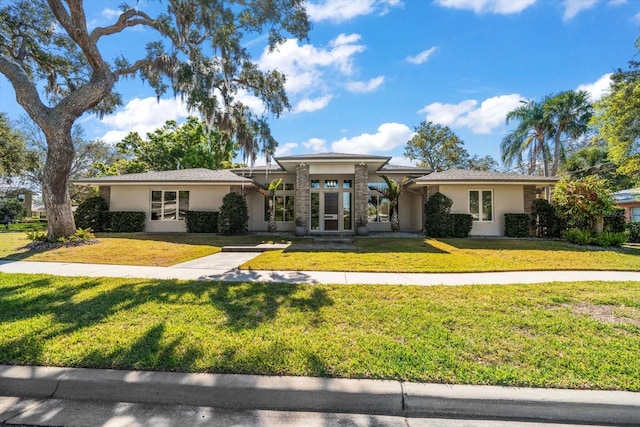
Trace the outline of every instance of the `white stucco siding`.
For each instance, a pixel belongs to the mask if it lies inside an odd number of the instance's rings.
[[[401,231],[414,232],[421,231],[423,227],[422,220],[422,196],[420,195],[406,191],[399,197],[399,218]]]
[[[148,185],[123,185],[119,186],[112,186],[110,200],[110,211],[140,211],[145,212],[145,232],[186,232],[185,222],[181,220],[175,221],[150,221],[151,199],[151,190],[180,191],[189,191],[189,210],[200,211],[218,211],[222,203],[222,199],[230,190],[229,186],[204,186]]]
[[[469,190],[493,190],[493,221],[474,221],[470,235],[483,236],[500,236],[504,235],[504,213],[524,213],[524,206],[523,185],[485,185],[476,186],[462,185],[440,185],[440,192],[452,199],[452,203],[451,213],[469,213]]]

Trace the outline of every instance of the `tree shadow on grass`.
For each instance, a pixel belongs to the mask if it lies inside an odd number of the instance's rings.
[[[324,288],[309,288],[299,284],[190,281],[163,280],[159,281],[145,280],[58,278],[49,277],[27,280],[20,277],[18,282],[5,284],[0,280],[0,331],[4,331],[0,337],[0,363],[21,364],[47,364],[49,360],[66,360],[67,366],[104,367],[188,370],[202,354],[202,347],[184,344],[181,337],[164,342],[169,325],[179,322],[184,327],[184,320],[176,320],[190,315],[192,310],[198,310],[199,318],[214,317],[203,321],[215,321],[215,316],[222,315],[226,320],[220,326],[232,332],[241,332],[253,329],[276,318],[282,309],[309,313],[317,324],[322,321],[320,309],[334,303]],[[107,334],[105,338],[114,339],[114,328],[123,322],[137,325],[138,331],[145,330],[144,335],[131,344],[120,348],[111,346],[106,350],[90,350],[80,360],[71,355],[66,355],[64,349],[46,349],[58,339],[67,339],[76,333],[85,334],[90,331],[96,334]],[[142,317],[140,310],[145,304]],[[49,351],[60,352],[52,355]]]
[[[448,252],[440,248],[434,246],[428,243],[426,238],[401,238],[378,237],[374,238],[362,238],[354,240],[354,247],[349,249],[336,247],[337,248],[329,248],[315,247],[311,245],[291,245],[282,252],[310,252],[308,253],[321,252],[352,253],[366,254],[369,253],[418,253],[441,254],[447,254]]]

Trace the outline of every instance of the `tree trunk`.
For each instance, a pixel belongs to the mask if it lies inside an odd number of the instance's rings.
[[[268,201],[268,215],[269,213],[268,230],[270,232],[274,232],[277,230],[277,226],[275,216],[275,209],[272,198],[271,197]]]
[[[61,237],[67,237],[75,233],[76,228],[71,207],[71,202],[68,190],[68,179],[74,155],[74,151],[71,134],[71,127],[62,128],[54,126],[43,129],[48,143],[47,156],[43,173],[42,194],[47,214],[48,231],[47,236],[48,240],[55,240]]]
[[[400,230],[399,218],[397,210],[397,207],[393,209],[393,212],[391,218],[391,231],[394,232],[399,232]]]

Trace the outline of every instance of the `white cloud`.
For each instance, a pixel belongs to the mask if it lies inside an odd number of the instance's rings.
[[[602,76],[595,82],[588,84],[583,84],[578,86],[576,90],[583,90],[589,93],[592,102],[598,101],[609,91],[611,80],[612,73],[607,73]]]
[[[397,147],[406,143],[414,133],[408,126],[398,123],[385,123],[380,125],[375,134],[366,133],[350,138],[342,138],[332,143],[331,148],[333,152],[367,154],[367,153],[383,151],[387,152]]]
[[[436,47],[432,47],[426,50],[425,50],[414,56],[409,56],[405,59],[409,62],[415,64],[421,64],[427,61],[430,56],[434,53],[436,52],[437,48]]]
[[[367,82],[357,81],[348,82],[346,87],[349,92],[358,93],[366,93],[375,91],[384,81],[384,76],[380,76],[373,78]]]
[[[294,149],[298,148],[298,144],[290,142],[291,143],[287,143],[280,145],[277,146],[276,151],[274,157],[280,157],[289,155]]]
[[[562,19],[566,21],[570,20],[582,11],[592,8],[596,4],[598,0],[564,0],[563,7],[564,5],[565,11]]]
[[[185,105],[178,99],[162,99],[158,102],[156,97],[150,97],[146,98],[135,98],[131,100],[121,109],[115,114],[105,117],[100,122],[113,128],[100,138],[107,142],[112,143],[118,142],[130,132],[138,132],[143,139],[149,131],[150,132],[164,125],[167,120],[177,120],[188,117],[189,113]]]
[[[302,143],[303,146],[307,149],[317,153],[319,152],[323,152],[327,151],[326,144],[326,140],[318,138],[312,138]]]
[[[316,89],[323,84],[326,69],[335,68],[344,75],[351,75],[354,71],[353,59],[354,55],[365,50],[365,46],[357,43],[360,39],[360,34],[341,34],[330,42],[328,48],[318,48],[310,44],[299,45],[297,39],[289,39],[271,53],[266,47],[259,61],[261,69],[277,69],[288,77],[285,86],[288,93],[296,94],[311,89]]]
[[[329,103],[332,98],[332,95],[326,95],[321,97],[313,99],[306,98],[301,100],[295,107],[294,110],[295,113],[310,112],[320,110],[326,107]]]
[[[381,14],[386,14],[390,8],[402,5],[401,0],[323,0],[319,2],[309,3],[306,6],[307,13],[311,21],[329,21],[337,23],[350,20],[360,16],[371,14],[377,11]]]
[[[505,14],[511,14],[518,13],[536,3],[537,0],[436,0],[436,4],[445,7],[467,10],[472,10],[478,14],[484,13]]]
[[[393,165],[404,166],[416,166],[418,162],[414,161],[412,162],[411,160],[403,156],[393,156],[389,162],[389,164]]]
[[[632,22],[633,21],[636,23],[640,23],[640,12],[636,13],[632,18]]]
[[[471,129],[473,133],[480,134],[484,134],[491,133],[493,129],[503,124],[507,113],[517,107],[524,98],[518,94],[511,94],[498,96],[486,99],[478,106],[478,100],[466,100],[456,104],[451,104],[433,103],[426,106],[418,112],[421,113],[426,113],[426,119],[429,121],[451,127],[467,127]]]

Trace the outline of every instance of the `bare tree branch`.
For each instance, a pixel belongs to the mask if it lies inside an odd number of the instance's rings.
[[[93,30],[90,35],[90,38],[93,43],[97,43],[102,36],[110,35],[118,33],[122,31],[126,28],[141,25],[151,26],[155,28],[154,20],[144,12],[134,9],[129,9],[121,14],[115,24],[105,27],[98,27]],[[140,19],[131,19],[135,17],[140,17]]]

